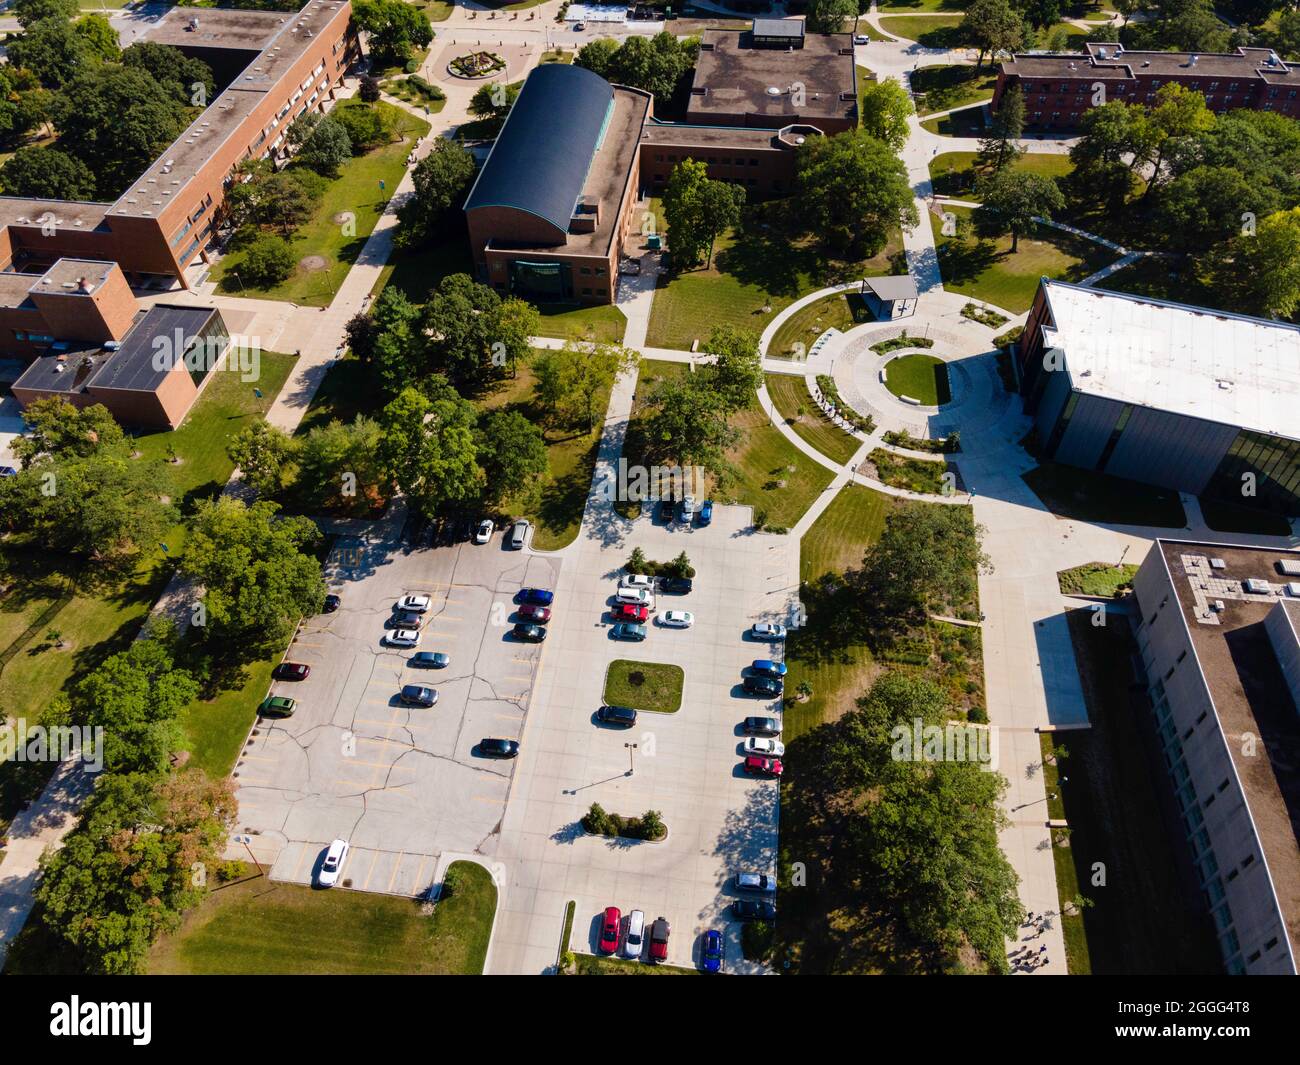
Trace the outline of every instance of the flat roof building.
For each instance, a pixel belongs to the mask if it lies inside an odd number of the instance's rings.
[[[1300,328],[1288,324],[1043,279],[1018,346],[1016,366],[1027,409],[1034,414],[1041,454],[1056,461],[1234,503],[1261,506],[1289,516],[1300,515]]]
[[[1295,974],[1300,922],[1300,714],[1284,671],[1296,660],[1295,623],[1299,602],[1287,592],[1284,564],[1300,565],[1300,553],[1278,549],[1156,540],[1134,578],[1136,634],[1158,736],[1204,897],[1214,922],[1225,966],[1230,973]]]

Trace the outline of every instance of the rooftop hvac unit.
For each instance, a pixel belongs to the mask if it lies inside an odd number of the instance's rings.
[[[1259,578],[1249,578],[1244,581],[1243,585],[1246,592],[1256,594],[1270,594],[1272,591],[1272,587],[1269,581]]]
[[[1300,561],[1279,560],[1277,566],[1280,572],[1289,576],[1300,576]]]

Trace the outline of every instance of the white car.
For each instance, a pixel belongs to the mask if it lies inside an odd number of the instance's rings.
[[[396,629],[389,632],[385,637],[385,641],[388,645],[398,647],[417,647],[420,642],[420,631],[412,629]]]
[[[645,920],[644,912],[638,909],[630,912],[628,916],[628,924],[623,949],[624,956],[629,959],[639,960],[643,947]]]
[[[694,518],[696,506],[696,501],[694,497],[688,494],[683,497],[681,508],[681,520],[689,524]]]
[[[431,607],[431,597],[427,595],[407,594],[397,601],[397,611],[411,611],[417,613],[424,613]]]
[[[786,626],[776,623],[755,623],[750,630],[751,637],[757,640],[780,641],[785,640],[787,633]]]
[[[867,45],[870,41],[870,37],[866,34],[854,34],[854,45]]]
[[[620,587],[616,593],[615,599],[619,603],[625,603],[653,608],[654,600],[653,594],[649,589],[642,587]]]
[[[746,738],[744,745],[744,754],[771,757],[783,757],[785,752],[784,744],[778,739],[765,737],[751,736]]]
[[[659,619],[660,624],[667,627],[682,628],[690,628],[693,624],[694,618],[691,612],[679,610],[671,610],[664,613]]]
[[[474,536],[474,543],[479,545],[486,544],[490,541],[494,528],[493,522],[489,519],[484,519],[478,523]]]
[[[329,846],[322,863],[318,877],[318,884],[322,887],[333,887],[336,883],[349,851],[349,843],[342,839],[335,839]]]
[[[652,576],[639,574],[626,574],[620,578],[619,588],[634,588],[653,589],[654,585],[654,579]]]

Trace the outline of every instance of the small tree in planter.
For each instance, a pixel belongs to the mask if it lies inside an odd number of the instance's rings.
[[[644,552],[640,547],[635,547],[626,565],[628,572],[632,574],[643,574],[647,572],[649,564]]]
[[[608,835],[613,834],[615,827],[610,815],[597,803],[592,803],[587,814],[583,817],[581,822],[584,829],[589,833]]]
[[[640,821],[643,838],[649,840],[656,840],[662,838],[666,832],[666,828],[659,812],[653,809],[645,811]]]

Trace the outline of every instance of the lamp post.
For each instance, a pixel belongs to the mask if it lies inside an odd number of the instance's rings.
[[[629,752],[629,769],[627,774],[630,778],[634,773],[634,753],[638,748],[638,743],[625,743],[624,746]]]

